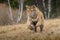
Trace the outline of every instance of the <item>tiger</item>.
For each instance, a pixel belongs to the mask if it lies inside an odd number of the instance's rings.
[[[27,17],[27,24],[29,24],[29,29],[34,30],[36,33],[37,31],[37,27],[40,27],[40,32],[44,31],[43,30],[44,24],[44,17],[43,13],[39,10],[39,8],[34,5],[28,5],[30,6],[26,5],[26,10],[28,19]]]

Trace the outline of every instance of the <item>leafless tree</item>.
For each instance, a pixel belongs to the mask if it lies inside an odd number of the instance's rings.
[[[51,10],[51,0],[48,0],[48,20],[50,18]]]
[[[13,24],[13,17],[11,8],[10,1],[11,0],[8,0],[9,10],[9,11],[8,15],[10,19],[12,22]]]
[[[20,20],[21,21],[23,10],[23,8],[24,0],[19,0],[19,10],[18,15],[17,24]]]

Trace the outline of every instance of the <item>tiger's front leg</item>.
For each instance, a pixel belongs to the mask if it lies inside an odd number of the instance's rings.
[[[37,25],[36,27],[37,21],[34,21],[33,23],[34,27],[34,31],[37,32]]]
[[[34,31],[37,32],[37,28],[38,27],[34,26]]]
[[[29,27],[29,29],[34,31],[37,32],[37,27],[36,26],[31,24]]]
[[[30,30],[34,30],[34,25],[30,24],[29,27]]]
[[[37,32],[36,22],[33,22],[31,23],[29,28],[31,29],[29,30],[32,30],[36,32]]]
[[[40,25],[40,32],[44,31],[43,30],[44,25],[42,25],[44,24]]]

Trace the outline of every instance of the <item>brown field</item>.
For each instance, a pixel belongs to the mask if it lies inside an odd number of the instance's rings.
[[[0,27],[0,40],[60,40],[60,19],[51,19],[49,20],[45,20],[45,26],[43,32],[39,32],[39,28],[38,27],[38,32],[34,32],[34,31],[28,29],[27,26],[28,28],[27,24],[23,24],[13,25],[1,26]]]

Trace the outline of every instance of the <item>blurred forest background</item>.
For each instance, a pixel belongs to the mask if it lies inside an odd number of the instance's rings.
[[[44,14],[45,19],[58,18],[60,18],[60,0],[24,0],[23,10],[24,9],[25,11],[26,7],[24,6],[29,5],[35,4]],[[17,13],[16,12],[19,8],[19,0],[9,0],[12,8],[13,11],[14,9],[14,13],[16,13],[15,15],[18,16]],[[13,21],[9,20],[7,20],[8,17],[6,16],[8,15],[4,16],[3,20],[2,18],[0,18],[0,22],[1,20],[0,25],[4,24],[2,25],[7,24],[8,24]],[[8,6],[10,6],[8,4],[8,0],[0,0],[0,3],[5,4]],[[16,22],[16,19],[18,19],[14,16],[14,22]],[[27,15],[25,14],[23,13],[23,15]],[[0,14],[1,16],[1,11]],[[2,10],[1,8],[0,10]],[[22,19],[24,19],[23,17]],[[3,10],[4,10],[4,9],[3,8]],[[5,15],[5,14],[4,13],[4,15]],[[6,18],[5,19],[5,17],[6,17]]]

